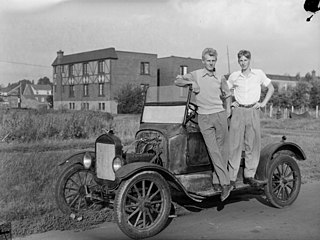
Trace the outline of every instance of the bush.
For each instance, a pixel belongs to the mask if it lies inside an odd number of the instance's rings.
[[[132,84],[127,84],[122,87],[117,95],[116,99],[118,103],[118,113],[131,114],[137,114],[142,112],[143,103],[144,99],[144,91],[140,86],[136,86]]]

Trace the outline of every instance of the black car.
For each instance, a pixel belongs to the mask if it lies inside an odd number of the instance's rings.
[[[193,201],[200,202],[209,197],[220,194],[213,189],[212,182],[212,174],[213,170],[205,144],[197,123],[197,106],[194,102],[194,97],[190,87],[182,88],[175,86],[163,86],[161,87],[149,87],[145,94],[145,101],[138,131],[133,142],[134,151],[125,151],[119,138],[111,131],[98,137],[95,143],[95,151],[89,152],[81,152],[66,159],[60,165],[69,165],[59,177],[56,187],[56,198],[59,208],[66,213],[109,207],[114,209],[116,222],[122,231],[131,238],[144,238],[154,236],[165,228],[172,206],[172,202],[178,203],[182,197]],[[292,204],[296,199],[299,193],[301,184],[301,176],[297,161],[306,159],[304,152],[297,144],[283,140],[267,145],[261,151],[259,166],[255,178],[268,181],[263,188],[265,196],[274,207],[282,208]],[[250,187],[243,183],[243,170],[244,162],[242,160],[235,191]]]

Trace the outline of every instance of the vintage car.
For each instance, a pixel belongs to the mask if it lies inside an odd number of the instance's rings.
[[[197,123],[197,109],[192,91],[189,87],[164,86],[160,87],[149,87],[145,94],[145,101],[140,121],[140,127],[136,134],[131,150],[125,150],[119,138],[111,130],[95,139],[95,151],[80,152],[66,159],[59,165],[66,166],[56,183],[56,200],[59,207],[64,213],[78,212],[93,209],[99,210],[106,207],[113,208],[116,221],[120,229],[128,236],[134,239],[154,236],[166,227],[172,210],[172,202],[179,203],[181,199],[198,202],[221,193],[214,190],[212,184],[212,174],[213,168],[209,159],[206,147]],[[299,193],[301,184],[301,176],[297,161],[306,159],[304,152],[297,144],[285,141],[285,136],[277,142],[267,145],[262,149],[256,179],[267,180],[267,184],[262,187],[262,192],[271,205],[282,208],[292,204],[296,199]],[[242,161],[236,184],[236,190],[251,187],[243,182],[243,167],[244,161]]]

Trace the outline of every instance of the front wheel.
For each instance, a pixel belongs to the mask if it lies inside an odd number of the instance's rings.
[[[94,180],[94,172],[90,170],[86,169],[80,164],[74,164],[65,169],[65,170],[60,176],[56,184],[55,195],[56,201],[59,208],[62,212],[68,214],[72,212],[76,212],[92,210],[98,210],[105,206],[106,204],[101,186]]]
[[[267,171],[268,183],[265,187],[265,193],[267,198],[272,205],[278,208],[282,208],[291,205],[296,199],[299,193],[301,185],[301,175],[299,167],[295,160],[291,156],[285,155],[280,155],[274,159],[273,159],[268,170]]]
[[[155,235],[161,231],[166,226],[171,208],[171,199],[170,190],[167,182],[159,173],[152,171],[145,171],[135,175],[129,179],[122,182],[116,195],[114,204],[115,216],[116,221],[120,229],[129,237],[135,239],[147,238]]]

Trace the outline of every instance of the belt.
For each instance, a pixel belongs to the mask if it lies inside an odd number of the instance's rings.
[[[242,105],[244,104],[239,104],[238,107],[247,108],[251,108],[257,103],[252,103],[254,104]]]

